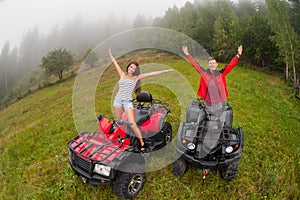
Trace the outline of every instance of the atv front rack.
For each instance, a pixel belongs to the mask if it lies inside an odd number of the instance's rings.
[[[218,129],[212,130],[214,129],[209,129],[207,126],[201,125],[198,126],[194,124],[190,123],[184,123],[185,134],[182,136],[190,141],[198,142],[202,143],[205,137],[205,140],[218,140],[218,142],[222,142],[224,144],[228,145],[234,143],[238,143],[240,140],[241,139],[239,135],[237,130],[232,128],[228,128],[224,127],[222,130]],[[208,131],[212,131],[214,133],[220,133],[220,137],[217,139],[210,139],[206,137]]]
[[[119,152],[124,150],[123,145],[128,146],[129,142],[125,140],[127,140],[127,138],[123,138],[116,140],[108,140],[105,135],[101,132],[95,132],[91,135],[90,133],[86,132],[82,132],[74,138],[70,140],[67,144],[67,145],[69,149],[72,153],[77,155],[86,160],[90,160],[90,161],[94,162],[97,160],[99,162],[109,162],[114,159]]]

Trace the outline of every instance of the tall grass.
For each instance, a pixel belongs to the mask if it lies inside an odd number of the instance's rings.
[[[234,127],[241,126],[245,133],[245,145],[237,176],[233,181],[228,182],[220,178],[217,172],[211,171],[206,179],[205,185],[201,187],[202,173],[201,169],[191,168],[181,177],[177,177],[172,174],[170,165],[158,171],[148,173],[145,186],[136,199],[279,199],[300,199],[300,192],[300,118],[299,114],[300,108],[299,102],[290,96],[291,89],[278,77],[262,73],[238,66],[228,76],[229,101],[234,111]],[[41,90],[17,102],[0,112],[0,199],[112,199],[116,199],[111,187],[95,187],[83,184],[81,180],[72,172],[67,160],[67,154],[66,142],[77,134],[73,120],[72,107],[72,91],[75,78],[72,78],[56,85]],[[109,68],[105,73],[102,84],[97,88],[96,112],[103,113],[112,120],[111,103],[112,90],[118,78],[114,69]],[[130,59],[140,56],[142,58],[141,62],[159,62],[172,67],[187,78],[196,92],[198,86],[199,76],[193,68],[184,60],[166,55],[151,60],[152,55],[133,55]],[[167,120],[172,123],[175,138],[180,119],[180,106],[174,94],[168,88],[158,87],[154,84],[149,84],[142,88],[151,92],[154,97],[169,102],[171,113]],[[97,128],[97,123],[95,119],[95,131]],[[122,63],[127,61],[125,57]]]

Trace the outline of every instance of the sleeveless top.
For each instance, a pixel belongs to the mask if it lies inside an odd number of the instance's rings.
[[[115,98],[121,100],[132,100],[132,94],[136,84],[134,80],[123,78],[122,78],[118,81],[119,87],[119,89],[117,94]]]

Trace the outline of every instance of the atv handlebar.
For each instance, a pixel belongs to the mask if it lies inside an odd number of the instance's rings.
[[[117,120],[116,123],[117,125],[121,125],[125,124],[128,125],[132,125],[132,123],[127,121],[119,120]]]

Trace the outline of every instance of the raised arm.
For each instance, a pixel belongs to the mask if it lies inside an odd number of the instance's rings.
[[[114,64],[115,67],[120,77],[124,76],[125,74],[122,70],[121,68],[114,57],[113,58],[112,52],[110,47],[109,49],[109,54],[113,64]]]
[[[199,74],[202,74],[204,70],[194,59],[189,53],[188,51],[188,47],[186,46],[182,46],[182,50],[183,52],[186,56],[189,61],[192,65],[197,71]]]
[[[151,72],[138,75],[136,79],[137,82],[138,80],[154,76],[159,75],[165,73],[167,73],[173,71],[173,69],[167,69],[169,70],[164,70]]]
[[[224,69],[221,70],[224,75],[227,75],[237,64],[239,60],[239,58],[242,54],[243,48],[241,44],[238,48],[237,53],[237,55],[233,57],[229,64],[226,65]]]

